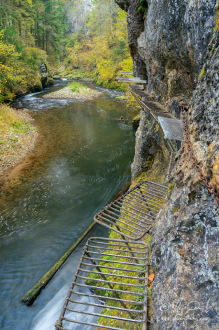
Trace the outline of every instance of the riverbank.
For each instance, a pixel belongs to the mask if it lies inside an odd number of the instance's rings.
[[[28,112],[28,110],[15,110],[8,106],[2,104],[0,107],[0,184],[2,184],[9,173],[14,167],[24,160],[28,153],[33,150],[38,134],[36,128],[33,123],[33,119]]]
[[[42,98],[47,99],[67,99],[86,100],[90,100],[100,96],[103,95],[103,92],[98,91],[94,89],[88,87],[80,83],[76,82],[70,82],[68,86],[60,90],[47,94],[43,95]]]

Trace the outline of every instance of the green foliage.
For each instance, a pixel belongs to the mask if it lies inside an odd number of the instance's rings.
[[[81,84],[82,83],[76,82],[70,82],[72,83],[68,83],[68,85],[71,89],[72,92],[76,92],[78,93],[82,91],[85,91],[89,88],[87,87],[86,86]]]
[[[174,188],[175,187],[175,183],[171,183],[173,184],[170,184],[166,192],[166,195],[169,196],[171,195]]]
[[[24,43],[26,46],[33,47],[38,47],[44,50],[50,55],[57,54],[61,54],[65,45],[64,35],[67,28],[66,23],[67,19],[66,18],[65,4],[63,0],[9,0],[5,1],[3,0],[0,9],[1,29],[4,29],[4,41],[11,44],[15,45],[17,51],[20,51],[20,43]]]
[[[34,47],[28,47],[22,42],[20,48],[20,52],[16,51],[16,46],[6,43],[4,36],[5,31],[3,30],[0,34],[0,91],[1,95],[0,98],[0,102],[7,101],[11,101],[17,95],[19,95],[31,90],[41,88],[40,75],[38,71],[41,63],[47,63],[47,56],[45,51],[39,49]]]
[[[147,0],[140,0],[140,6],[138,8],[138,12],[140,13],[144,13],[147,7]]]
[[[10,101],[17,95],[19,95],[42,88],[39,71],[40,64],[44,63],[48,66],[47,60],[49,55],[51,63],[57,61],[64,51],[65,46],[66,20],[65,2],[61,0],[0,0],[0,7],[0,89],[1,93],[0,98],[0,102],[6,101]]]
[[[22,133],[26,133],[30,130],[34,130],[35,128],[28,123],[28,122],[21,120],[16,111],[6,105],[0,104],[0,132],[1,134],[6,131]],[[12,142],[16,141],[14,137],[11,138],[11,142]],[[0,143],[3,144],[6,142],[2,141]]]

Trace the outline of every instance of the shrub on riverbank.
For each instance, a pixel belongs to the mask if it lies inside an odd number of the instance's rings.
[[[85,92],[85,94],[88,90],[88,87],[78,82],[74,82],[76,81],[73,82],[69,82],[68,85],[70,88],[72,92],[81,93]]]
[[[12,101],[15,96],[24,94],[31,91],[38,90],[42,88],[41,79],[39,68],[41,63],[47,63],[47,56],[45,51],[39,49],[34,47],[28,47],[20,41],[19,51],[15,46],[11,44],[6,43],[3,38],[3,33],[0,33],[0,102],[8,101]]]

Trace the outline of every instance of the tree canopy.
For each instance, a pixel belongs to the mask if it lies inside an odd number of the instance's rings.
[[[0,0],[0,89],[1,93],[0,97],[0,101],[8,100],[12,100],[15,95],[26,93],[28,91],[40,88],[40,81],[39,68],[41,63],[47,63],[48,58],[52,64],[62,55],[65,47],[65,40],[67,25],[65,6],[64,0]]]
[[[0,89],[1,93],[0,101],[12,100],[15,95],[19,95],[40,88],[39,68],[41,63],[52,64],[54,68],[60,67],[60,59],[65,67],[64,74],[70,77],[86,76],[91,77],[98,83],[106,87],[122,87],[116,81],[115,77],[120,70],[128,71],[132,70],[132,63],[127,42],[126,13],[121,10],[113,0],[0,0]]]
[[[38,47],[47,52],[47,54],[59,54],[62,50],[61,48],[67,27],[67,21],[66,17],[65,4],[63,0],[0,0],[0,27],[4,34],[4,40],[17,46],[20,42],[24,42],[26,46]]]

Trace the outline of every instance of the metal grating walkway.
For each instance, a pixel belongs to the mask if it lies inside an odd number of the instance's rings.
[[[182,121],[180,120],[169,118],[158,116],[158,121],[164,133],[164,138],[166,139],[182,141],[184,136],[183,125]]]
[[[136,89],[134,85],[129,85],[129,88],[132,94],[142,109],[148,111],[153,117],[157,122],[158,120],[158,116],[160,116],[170,118],[174,118],[174,116],[165,109],[160,103],[155,101],[153,95],[151,95],[145,91],[141,91],[137,89]]]
[[[148,268],[148,248],[146,243],[102,238],[90,238],[87,242],[73,281],[69,291],[60,317],[56,324],[56,330],[83,329],[139,329],[146,330],[147,318],[147,290]]]
[[[150,181],[145,181],[138,185],[105,207],[105,208],[95,215],[94,220],[100,224],[105,226],[115,231],[121,235],[123,239],[127,238],[133,240],[139,240],[146,234],[153,224],[159,211],[161,208],[165,200],[167,187]]]

